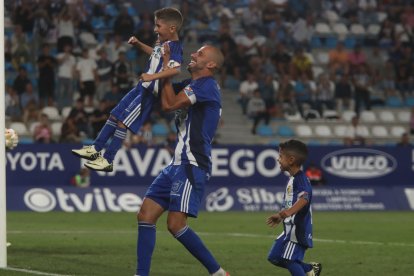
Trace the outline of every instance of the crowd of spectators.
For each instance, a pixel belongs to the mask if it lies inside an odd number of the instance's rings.
[[[205,0],[201,1],[189,0],[153,1],[155,8],[172,5],[180,9],[185,19],[182,36],[184,47],[191,43],[212,43],[218,45],[225,55],[225,65],[220,74],[220,81],[223,88],[240,92],[241,113],[254,119],[252,134],[262,118],[266,124],[272,118],[282,118],[285,113],[299,112],[303,118],[311,118],[314,111],[320,115],[326,110],[337,110],[339,115],[345,109],[354,109],[357,114],[364,108],[368,110],[377,105],[383,106],[398,102],[404,102],[414,94],[413,44],[414,38],[414,8],[410,1],[348,0]],[[152,11],[141,11],[136,9],[131,1],[57,0],[22,1],[6,1],[6,35],[5,46],[6,68],[6,114],[13,120],[20,120],[29,126],[31,122],[41,120],[43,106],[55,106],[61,111],[66,107],[73,107],[68,117],[63,119],[61,142],[78,142],[86,138],[93,138],[112,106],[135,84],[137,75],[142,71],[147,57],[126,44],[128,37],[135,34],[143,42],[152,45],[155,40]],[[320,22],[331,24],[341,22],[348,28],[357,23],[367,30],[372,24],[379,27],[375,36],[365,36],[351,37],[355,43],[347,43],[350,36],[342,36],[335,33],[321,35],[317,27]],[[139,138],[131,136],[130,143],[153,143],[147,125]],[[154,114],[155,121],[164,114]],[[319,58],[321,53],[325,53],[326,59]]]

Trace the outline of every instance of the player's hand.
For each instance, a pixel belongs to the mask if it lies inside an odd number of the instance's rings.
[[[144,73],[138,78],[144,82],[148,82],[154,80],[153,75],[153,74]]]
[[[171,54],[170,50],[169,43],[164,43],[163,48],[163,63],[165,68],[168,63],[170,59],[170,54]]]
[[[128,44],[136,46],[137,44],[138,46],[139,40],[134,36],[133,36],[129,38],[128,43]]]
[[[266,223],[271,227],[275,227],[283,221],[283,219],[280,215],[279,213],[272,215],[269,217],[267,219]]]

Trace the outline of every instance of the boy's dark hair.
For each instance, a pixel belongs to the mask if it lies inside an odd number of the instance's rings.
[[[296,160],[296,164],[300,166],[306,161],[308,153],[307,145],[300,141],[292,139],[289,140],[284,142],[282,142],[279,146],[279,148],[286,152],[294,156]]]
[[[176,27],[177,31],[177,32],[181,29],[183,22],[183,17],[181,13],[178,9],[167,7],[168,8],[163,8],[155,11],[154,16],[158,19],[164,20],[170,23]]]

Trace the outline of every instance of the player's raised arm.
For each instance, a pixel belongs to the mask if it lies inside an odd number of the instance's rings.
[[[154,48],[148,45],[147,45],[139,40],[134,36],[131,36],[128,41],[128,44],[132,45],[138,48],[148,55],[151,55]]]
[[[163,48],[163,70],[157,73],[151,74],[145,73],[141,74],[140,79],[145,82],[150,81],[152,81],[158,79],[162,79],[171,78],[179,74],[180,72],[180,66],[176,66],[176,62],[172,61],[170,63],[170,58],[171,54],[170,50],[169,45],[168,43],[164,43]]]

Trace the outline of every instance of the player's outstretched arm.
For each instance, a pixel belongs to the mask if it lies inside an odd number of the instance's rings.
[[[153,47],[150,46],[145,44],[139,40],[134,36],[131,36],[128,41],[128,44],[132,45],[138,48],[148,55],[151,55],[153,50]]]
[[[173,88],[170,78],[166,78],[168,79],[163,80],[162,84],[163,82],[161,97],[161,106],[163,111],[166,112],[170,112],[179,109],[185,108],[191,105],[192,103],[190,99],[184,91],[184,90],[181,91],[176,94]]]
[[[167,68],[164,70],[157,73],[151,74],[145,73],[141,74],[140,79],[145,82],[150,81],[152,81],[158,79],[164,79],[173,77],[179,74],[180,72],[179,67],[175,67],[177,68]]]

